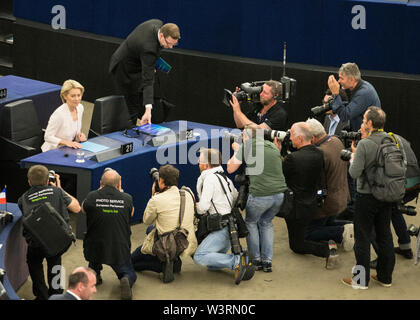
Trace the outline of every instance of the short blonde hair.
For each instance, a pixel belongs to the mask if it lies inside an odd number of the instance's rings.
[[[68,80],[66,80],[63,84],[60,92],[60,96],[63,103],[65,103],[66,102],[64,98],[68,93],[70,90],[75,89],[80,89],[81,91],[82,96],[83,94],[85,89],[84,88],[80,83],[74,80],[70,79]]]

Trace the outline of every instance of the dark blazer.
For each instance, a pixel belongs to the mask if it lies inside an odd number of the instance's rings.
[[[48,300],[77,300],[76,297],[75,297],[66,291],[64,294],[58,294],[50,296]]]
[[[133,30],[114,53],[111,58],[109,68],[109,72],[113,74],[118,85],[121,88],[127,93],[132,93],[143,92],[143,105],[149,104],[153,104],[153,85],[155,70],[155,64],[160,55],[161,50],[161,46],[158,39],[158,30],[163,24],[161,20],[153,19],[142,23]]]
[[[349,121],[344,122],[340,120],[339,123],[338,123],[334,133],[332,134],[338,136],[342,130],[346,130],[349,131],[350,129],[350,125]],[[325,118],[323,125],[325,130],[328,135],[329,133],[329,129],[331,122],[331,121],[328,115],[326,115]]]
[[[313,145],[308,145],[301,148],[297,151],[291,153],[286,156],[283,163],[283,171],[286,181],[287,186],[295,193],[295,201],[296,219],[312,219],[317,207],[316,192],[320,186],[321,172],[323,172],[324,165],[323,152]]]

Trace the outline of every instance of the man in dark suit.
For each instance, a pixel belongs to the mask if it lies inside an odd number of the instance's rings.
[[[77,267],[72,273],[69,278],[68,290],[63,294],[59,294],[50,296],[49,300],[90,300],[92,294],[96,292],[96,274],[92,269],[83,267]]]
[[[133,125],[136,125],[137,119],[140,115],[143,105],[145,109],[140,124],[151,123],[153,98],[154,98],[153,86],[155,73],[155,64],[160,55],[162,48],[170,49],[177,45],[180,36],[180,32],[178,26],[172,23],[163,24],[161,20],[155,19],[144,22],[135,28],[121,44],[111,57],[109,71],[113,76],[117,94],[124,95]]]
[[[337,264],[338,256],[336,253],[337,246],[335,242],[330,243],[324,242],[317,242],[306,239],[306,229],[312,219],[313,219],[317,209],[317,191],[321,185],[321,174],[324,169],[324,165],[323,152],[315,146],[311,144],[312,134],[309,125],[303,122],[299,122],[292,125],[290,132],[290,139],[294,147],[298,150],[291,153],[286,156],[283,162],[283,171],[288,188],[294,192],[294,197],[293,208],[289,216],[285,218],[288,230],[289,240],[289,245],[292,251],[299,254],[312,254],[317,256],[326,258],[326,265],[327,269],[331,269]],[[281,152],[281,143],[275,138],[275,143]]]

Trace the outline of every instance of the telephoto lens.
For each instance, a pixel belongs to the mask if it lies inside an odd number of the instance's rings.
[[[154,168],[153,167],[150,171],[150,176],[155,183],[155,191],[158,192],[160,191],[159,186],[159,173],[158,169]]]
[[[346,149],[342,149],[344,150],[341,150],[340,154],[340,158],[344,161],[348,161],[352,158],[351,157],[352,152]]]

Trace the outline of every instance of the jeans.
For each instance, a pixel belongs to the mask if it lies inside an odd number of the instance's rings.
[[[53,284],[52,282],[55,275],[51,272],[54,266],[61,266],[61,255],[56,256],[52,257],[46,257],[45,253],[42,248],[36,247],[28,246],[27,253],[27,262],[29,270],[33,285],[32,289],[35,297],[39,300],[48,300],[49,296],[56,294],[61,294],[64,290],[61,288],[53,288]],[[45,258],[47,261],[47,268],[48,288],[45,281],[43,262]],[[60,283],[60,287],[66,284]]]
[[[305,233],[305,237],[307,240],[318,241],[326,241],[333,240],[337,243],[341,243],[343,240],[344,225],[350,222],[346,221],[341,220],[341,221],[336,220],[336,216],[324,217],[326,218],[316,219],[312,220],[307,227]]]
[[[120,279],[124,277],[128,277],[130,286],[131,288],[135,282],[137,278],[137,277],[130,259],[127,262],[123,264],[118,266],[116,265],[110,265],[110,266],[116,274],[119,280]],[[97,274],[97,276],[100,276],[100,273],[102,269],[102,264],[93,262],[89,262],[89,268],[93,269]]]
[[[228,226],[225,226],[223,229],[216,231],[211,232],[201,243],[198,247],[194,255],[194,262],[198,264],[206,266],[210,269],[214,270],[215,269],[228,268],[233,270],[239,263],[240,255],[228,254],[227,253],[231,246]]]
[[[393,245],[393,240],[390,227],[391,213],[391,208],[392,204],[376,200],[372,194],[364,194],[356,193],[356,209],[354,219],[354,227],[355,243],[354,248],[356,260],[356,264],[363,267],[365,272],[365,285],[368,285],[370,277],[370,250],[371,236],[374,229],[376,233],[376,239],[378,246],[378,259],[376,271],[377,271],[378,280],[384,283],[392,283],[392,274],[395,263],[395,257]]]
[[[246,215],[245,222],[248,229],[249,233],[246,239],[247,241],[247,245],[251,259],[254,260],[268,262],[272,262],[273,252],[274,231],[272,221],[279,210],[284,198],[284,193],[280,193],[271,196],[255,197],[249,194],[246,207]]]

